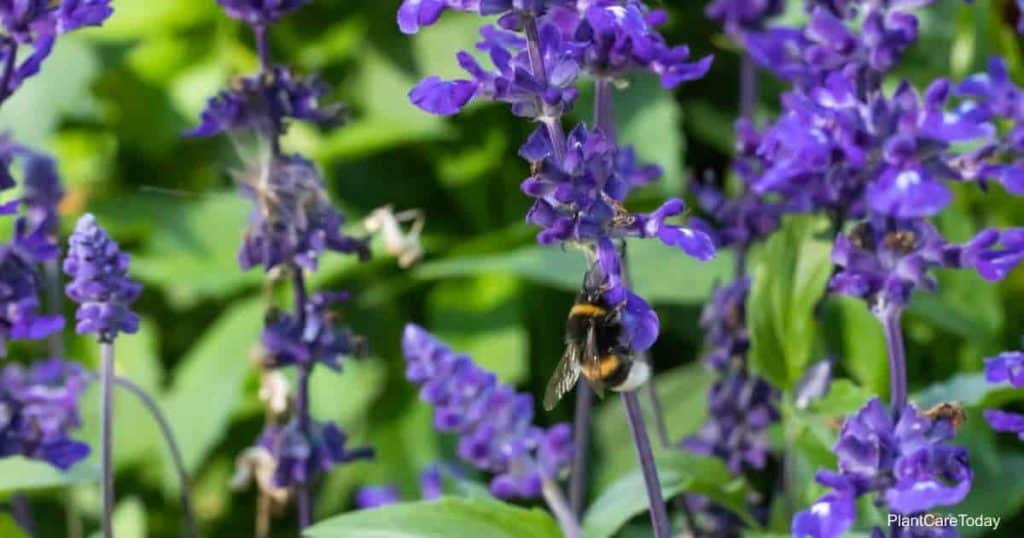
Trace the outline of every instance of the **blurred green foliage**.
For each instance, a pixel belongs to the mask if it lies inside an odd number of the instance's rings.
[[[417,498],[417,475],[425,465],[453,459],[453,440],[433,433],[430,414],[405,379],[397,341],[406,321],[419,321],[508,381],[537,394],[561,351],[564,316],[580,279],[582,260],[574,253],[536,246],[523,218],[529,202],[518,190],[527,168],[514,154],[531,128],[499,107],[476,105],[454,121],[428,116],[409,104],[405,94],[421,75],[457,73],[452,54],[476,40],[476,19],[448,13],[437,27],[411,38],[399,34],[394,21],[398,2],[331,2],[322,0],[288,18],[271,34],[274,58],[325,78],[353,111],[350,125],[330,132],[296,124],[284,147],[309,154],[323,167],[333,199],[348,212],[353,227],[375,207],[421,208],[427,216],[425,263],[404,272],[378,248],[369,264],[330,256],[314,279],[315,286],[350,290],[354,297],[345,318],[371,342],[373,358],[348,364],[340,376],[321,371],[312,381],[314,414],[340,422],[355,439],[377,447],[377,460],[345,466],[322,483],[316,509],[320,519],[350,509],[353,489],[362,484],[398,483],[405,498]],[[172,423],[195,481],[196,504],[205,536],[249,536],[253,525],[256,495],[228,491],[234,457],[255,439],[263,422],[250,355],[262,318],[262,274],[238,270],[235,258],[248,207],[235,193],[228,172],[240,164],[226,140],[186,140],[180,134],[194,123],[208,95],[257,64],[246,29],[224,17],[213,0],[115,0],[116,13],[105,27],[81,32],[61,41],[43,70],[0,112],[0,126],[24,143],[55,152],[70,193],[63,208],[66,225],[85,210],[93,211],[134,255],[132,271],[147,287],[138,308],[145,319],[141,333],[119,340],[118,372],[156,394]],[[788,388],[815,354],[829,348],[850,380],[838,383],[830,397],[806,411],[784,406],[785,422],[774,437],[779,447],[795,447],[792,497],[775,503],[771,528],[758,536],[785,536],[790,514],[820,493],[811,478],[816,466],[835,464],[831,450],[838,418],[888,387],[881,333],[858,302],[829,299],[820,326],[809,318],[827,273],[826,238],[805,229],[788,229],[754,258],[755,276],[765,279],[752,299],[758,368]],[[943,274],[938,294],[918,297],[907,317],[910,383],[922,405],[957,398],[969,406],[969,423],[959,439],[970,446],[976,474],[974,491],[961,510],[1007,516],[995,536],[1020,536],[1024,498],[1024,452],[1015,440],[995,436],[985,428],[978,409],[1017,402],[1022,394],[986,387],[978,372],[984,355],[1019,345],[1024,329],[1024,273],[994,287],[967,273]],[[621,136],[666,170],[665,180],[633,197],[631,208],[650,208],[666,195],[683,195],[688,175],[708,170],[727,175],[739,81],[736,48],[702,13],[704,2],[667,2],[670,41],[690,43],[696,55],[717,54],[710,76],[668,95],[640,76],[615,96]],[[694,432],[703,421],[710,377],[700,362],[699,310],[715,284],[731,278],[730,253],[703,265],[659,245],[638,242],[628,250],[637,291],[655,304],[662,319],[662,335],[652,354],[672,439]],[[921,41],[903,64],[901,74],[921,86],[937,75],[961,76],[984,68],[989,54],[1004,54],[1020,81],[1024,74],[1011,1],[995,0],[969,6],[950,0],[925,10]],[[118,393],[116,444],[119,537],[176,536],[180,515],[169,457],[150,419],[126,393]],[[596,414],[591,498],[611,506],[586,518],[599,536],[645,536],[641,507],[609,501],[605,494],[641,498],[622,410],[610,400]],[[98,500],[92,485],[94,459],[64,477],[19,460],[0,461],[0,493],[15,485],[30,492],[42,536],[65,536],[63,483],[89,530],[95,528]],[[954,240],[984,227],[1022,223],[1021,203],[1002,192],[963,189],[939,225]],[[450,500],[443,507],[451,517],[475,517],[487,534],[500,517],[537,529],[509,535],[554,536],[548,516],[480,500]],[[701,491],[733,505],[715,462],[677,456],[664,464],[667,491]],[[772,117],[783,85],[764,74],[759,117]],[[86,397],[83,439],[96,441],[95,393]],[[94,346],[74,339],[70,356],[95,365]],[[275,536],[295,536],[290,509],[274,522]],[[569,404],[537,415],[544,424],[569,419]],[[385,511],[357,515],[355,525],[395,516]],[[342,521],[323,536],[360,536]],[[21,346],[13,354],[22,359],[40,356],[43,349]],[[590,117],[586,89],[573,119]],[[0,536],[16,536],[10,521],[0,515]],[[785,18],[796,22],[803,14],[793,1]],[[453,493],[480,490],[465,482],[450,486]],[[405,509],[413,519],[424,510],[414,505]],[[764,486],[729,483],[727,489]]]

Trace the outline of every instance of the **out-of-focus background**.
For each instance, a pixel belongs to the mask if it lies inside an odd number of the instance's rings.
[[[458,75],[454,52],[473,45],[479,20],[448,12],[438,25],[411,37],[400,35],[394,19],[398,0],[349,2],[318,0],[275,26],[271,40],[275,60],[323,77],[352,111],[350,124],[324,132],[305,125],[293,125],[283,146],[312,156],[323,169],[332,198],[347,212],[353,232],[369,211],[384,205],[424,211],[426,260],[405,271],[379,247],[368,264],[329,254],[313,281],[317,287],[349,290],[355,298],[345,310],[346,319],[370,341],[371,358],[347,362],[341,376],[320,370],[313,381],[313,414],[336,420],[359,442],[375,446],[376,460],[340,467],[321,485],[317,503],[319,518],[351,508],[354,489],[363,484],[398,484],[409,499],[417,498],[417,474],[428,465],[453,459],[453,440],[433,432],[430,411],[404,377],[398,341],[405,322],[419,321],[507,381],[538,395],[561,352],[564,320],[584,266],[577,254],[537,246],[524,217],[529,201],[518,189],[529,170],[515,153],[531,127],[498,106],[475,105],[454,121],[430,116],[409,104],[405,93],[425,74]],[[228,490],[236,455],[255,440],[264,423],[251,356],[261,324],[261,271],[241,272],[235,260],[249,208],[236,192],[229,171],[241,164],[227,139],[184,139],[181,133],[195,124],[207,98],[235,76],[257,69],[248,29],[226,18],[213,0],[115,0],[115,13],[105,26],[63,38],[42,70],[0,112],[0,127],[23,143],[57,154],[69,194],[63,208],[66,230],[80,213],[91,210],[133,256],[132,272],[146,287],[137,308],[144,320],[141,333],[119,339],[118,371],[156,394],[169,416],[195,479],[195,498],[204,536],[250,536],[257,496]],[[690,44],[696,56],[717,55],[709,76],[668,95],[652,79],[638,77],[614,98],[622,138],[666,170],[662,182],[637,194],[629,203],[635,211],[653,207],[666,196],[684,196],[689,176],[710,171],[727,175],[738,99],[738,55],[720,27],[704,18],[704,1],[667,1],[669,42]],[[910,381],[920,400],[1007,401],[1012,395],[987,393],[979,374],[982,357],[1019,346],[1024,332],[1024,272],[995,287],[969,274],[942,274],[940,293],[916,301],[907,318]],[[638,245],[629,252],[638,292],[653,302],[662,320],[662,335],[652,351],[671,435],[679,439],[703,423],[709,375],[701,363],[700,309],[715,283],[729,280],[729,254],[703,265],[659,245]],[[922,11],[922,36],[899,72],[920,87],[938,75],[958,79],[982,69],[992,54],[1005,55],[1018,81],[1024,77],[1014,1],[965,3],[949,0]],[[127,396],[121,396],[117,411],[116,451],[119,537],[176,537],[180,514],[174,478],[155,427]],[[1010,435],[997,439],[975,414],[962,435],[976,470],[974,493],[958,511],[1004,515],[997,536],[1019,536],[1024,526],[1024,449]],[[887,386],[882,333],[857,303],[831,300],[826,333],[843,371],[883,397]],[[1024,204],[995,189],[988,195],[963,189],[939,224],[952,240],[962,240],[983,226],[1023,222]],[[635,465],[620,406],[600,407],[595,422],[593,492]],[[41,537],[65,536],[63,491],[43,490],[31,495]],[[98,501],[94,486],[79,486],[71,492],[88,529],[94,528]],[[758,116],[773,117],[783,85],[764,73]],[[96,440],[95,390],[86,397],[83,439]],[[84,340],[71,343],[72,357],[95,365],[95,348]],[[275,536],[295,536],[291,507],[275,523]],[[566,402],[553,412],[537,414],[543,424],[569,419],[572,405]],[[13,347],[15,361],[40,357],[43,349]],[[800,3],[792,0],[782,23],[804,17]],[[589,117],[585,95],[573,121]],[[624,536],[643,536],[646,531],[625,529]]]

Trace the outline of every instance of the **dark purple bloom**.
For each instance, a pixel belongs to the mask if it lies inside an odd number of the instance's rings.
[[[333,423],[311,421],[304,427],[298,419],[293,419],[284,426],[267,426],[257,443],[269,452],[277,463],[274,474],[274,485],[282,488],[302,484],[309,484],[339,464],[373,457],[373,449],[365,448],[350,449],[347,445],[348,439],[346,433]]]
[[[19,248],[19,243],[0,246],[0,356],[6,354],[6,343],[14,339],[41,339],[63,328],[64,320],[60,315],[46,316],[39,313],[39,296],[42,284],[34,259]]]
[[[715,382],[710,390],[708,408],[709,419],[698,433],[684,441],[683,446],[692,452],[717,457],[726,462],[732,472],[738,475],[747,470],[762,469],[766,464],[771,445],[768,436],[769,428],[781,418],[777,406],[779,392],[764,380],[739,369],[734,369]]]
[[[898,311],[907,305],[914,290],[918,288],[934,289],[936,282],[928,273],[930,268],[944,265],[945,241],[933,226],[925,221],[885,221],[877,219],[858,224],[849,234],[837,236],[832,256],[833,262],[840,268],[832,278],[830,285],[831,289],[843,294],[861,298],[867,301],[876,314]]]
[[[705,332],[705,342],[711,349],[706,359],[714,369],[726,370],[733,358],[745,356],[749,346],[749,336],[746,326],[746,302],[750,287],[750,278],[741,278],[729,285],[716,287],[711,298],[703,308],[700,321],[701,327]]]
[[[294,365],[310,366],[315,363],[321,363],[335,370],[341,370],[341,357],[351,355],[360,356],[364,353],[365,344],[362,338],[354,334],[347,328],[338,325],[330,308],[345,297],[339,294],[318,293],[313,295],[306,304],[305,312],[301,319],[291,313],[281,312],[272,312],[268,317],[263,333],[262,342],[267,355],[275,367]]]
[[[940,506],[951,506],[960,502],[969,492],[973,477],[965,449],[947,444],[954,435],[953,424],[947,418],[926,416],[911,406],[905,407],[896,422],[879,399],[873,398],[843,425],[835,450],[839,460],[839,472],[820,471],[817,478],[820,483],[833,489],[813,508],[794,517],[794,533],[798,524],[805,533],[797,536],[839,537],[853,521],[851,514],[836,503],[847,498],[851,501],[862,495],[874,493],[879,495],[877,503],[887,506],[894,513],[919,514]],[[819,529],[817,534],[808,529]]]
[[[275,22],[285,15],[307,4],[310,0],[216,0],[229,16],[255,26],[266,27]]]
[[[490,485],[492,493],[501,498],[530,498],[540,496],[543,481],[559,479],[569,466],[573,449],[571,431],[567,424],[559,424],[546,430],[533,426],[533,398],[528,394],[518,394],[510,387],[499,384],[495,376],[478,368],[469,357],[457,354],[423,329],[414,325],[407,325],[402,340],[403,352],[407,361],[406,376],[412,382],[420,386],[420,397],[435,408],[434,425],[439,431],[459,434],[458,452],[461,458],[477,467],[494,475]]]
[[[366,486],[359,489],[356,494],[355,501],[356,507],[360,509],[370,509],[393,504],[400,502],[400,496],[396,486]]]
[[[42,62],[49,56],[56,36],[87,26],[99,26],[113,13],[109,0],[64,0],[58,3],[47,0],[0,0],[0,26],[4,31],[0,37],[0,73],[11,73],[0,82],[0,104],[12,95],[26,79],[38,73]],[[16,52],[19,45],[32,45],[32,51],[19,63]]]
[[[79,365],[54,359],[36,363],[30,370],[17,365],[9,365],[0,370],[0,458],[17,454],[34,459],[43,460],[60,469],[67,469],[88,455],[89,446],[69,438],[71,432],[80,426],[78,402],[88,383],[84,370]]]
[[[249,171],[242,182],[242,194],[253,201],[254,207],[250,215],[249,227],[239,254],[239,262],[244,270],[261,264],[267,270],[282,265],[293,264],[309,269],[316,269],[320,255],[325,251],[356,254],[363,258],[369,255],[366,241],[347,236],[341,230],[345,216],[333,207],[324,188],[322,176],[312,162],[298,155],[286,156],[269,156]]]
[[[79,305],[76,314],[76,330],[79,334],[94,333],[102,342],[111,342],[120,332],[133,333],[138,330],[139,318],[129,307],[141,294],[141,286],[130,279],[128,273],[130,257],[120,251],[119,247],[99,225],[91,214],[86,214],[78,220],[74,231],[69,240],[69,249],[63,264],[63,270],[72,280],[66,286],[67,295]]]
[[[274,139],[285,132],[288,120],[306,121],[321,125],[338,125],[344,120],[345,108],[341,104],[323,105],[319,102],[329,88],[318,79],[297,77],[284,67],[274,67],[269,70],[253,76],[237,78],[229,89],[210,99],[202,115],[200,124],[185,135],[189,136],[204,137],[232,131],[253,131]]]

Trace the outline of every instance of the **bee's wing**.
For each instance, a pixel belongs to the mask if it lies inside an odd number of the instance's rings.
[[[570,344],[566,349],[548,383],[544,394],[544,408],[549,411],[554,408],[560,399],[576,385],[580,373],[579,358],[580,351],[578,347]]]
[[[581,368],[585,369],[589,372],[600,372],[601,368],[601,354],[597,344],[596,327],[592,324],[587,331],[581,358]],[[604,385],[601,378],[597,376],[591,375],[586,378],[590,385],[597,395],[603,397],[604,391]]]

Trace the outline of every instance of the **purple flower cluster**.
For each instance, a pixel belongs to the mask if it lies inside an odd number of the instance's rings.
[[[367,241],[347,236],[340,230],[345,221],[344,215],[332,205],[324,188],[323,178],[314,164],[300,155],[278,155],[270,157],[248,173],[256,177],[241,182],[241,194],[253,202],[254,208],[250,214],[249,223],[238,257],[242,269],[261,266],[268,271],[279,266],[297,266],[312,270],[316,269],[320,255],[326,251],[355,254],[364,260],[369,254]]]
[[[338,125],[344,121],[345,109],[341,104],[324,105],[320,101],[328,90],[327,86],[316,77],[306,78],[297,77],[285,67],[275,66],[256,75],[238,78],[232,82],[232,87],[211,98],[202,114],[200,124],[185,135],[196,137],[204,137],[239,131],[253,131],[269,138],[284,134],[288,120],[305,121],[324,126]]]
[[[217,0],[229,16],[251,25],[261,66],[258,74],[237,78],[230,87],[209,100],[197,127],[185,135],[203,137],[225,134],[231,137],[255,136],[263,151],[238,176],[241,194],[254,204],[238,258],[244,271],[260,265],[269,274],[291,273],[295,301],[291,312],[273,309],[266,316],[262,339],[265,369],[295,367],[298,380],[293,406],[270,403],[267,425],[250,454],[264,454],[266,463],[273,466],[273,487],[277,493],[289,488],[296,501],[300,531],[312,523],[312,492],[318,479],[338,464],[374,456],[370,448],[348,449],[346,432],[333,423],[313,420],[310,408],[310,377],[318,364],[340,371],[342,356],[363,354],[364,340],[339,324],[330,309],[346,295],[308,292],[305,272],[317,270],[320,256],[327,251],[355,254],[364,260],[369,254],[367,241],[347,236],[341,231],[346,218],[330,201],[323,178],[313,162],[301,155],[282,152],[281,141],[290,121],[302,121],[329,127],[343,123],[346,110],[342,104],[322,105],[321,100],[330,88],[318,79],[300,77],[271,61],[268,30],[283,16],[307,4],[309,0]]]
[[[266,428],[258,441],[258,445],[269,452],[276,463],[273,477],[274,485],[282,488],[313,483],[319,477],[328,472],[336,465],[373,457],[372,449],[365,447],[349,450],[347,436],[337,425],[327,422],[312,422],[307,425],[302,425],[300,417],[295,417],[283,426],[272,425]]]
[[[63,0],[59,2],[48,0],[0,0],[0,78],[0,105],[12,95],[26,79],[37,74],[44,60],[49,56],[57,36],[86,26],[99,26],[113,13],[109,0]],[[19,61],[19,47],[31,45],[32,49],[30,54]]]
[[[819,471],[817,481],[832,490],[819,499],[811,508],[796,515],[793,520],[793,534],[797,537],[829,538],[842,536],[851,526],[856,516],[855,502],[858,497],[874,494],[878,505],[887,507],[891,512],[907,515],[921,514],[937,507],[955,505],[963,499],[970,489],[973,476],[965,449],[948,444],[955,434],[954,424],[947,418],[926,416],[912,406],[907,406],[895,422],[882,402],[875,397],[844,423],[835,449],[839,462],[839,472]],[[899,535],[914,535],[910,529],[903,529]]]
[[[39,297],[42,285],[37,265],[55,259],[59,252],[57,233],[60,225],[56,207],[63,195],[55,163],[51,158],[14,143],[0,134],[0,171],[9,189],[15,185],[10,169],[16,163],[20,165],[23,188],[22,197],[8,202],[6,213],[14,213],[20,204],[24,211],[15,221],[13,239],[8,243],[0,245],[0,356],[5,353],[6,343],[13,339],[40,339],[63,328],[63,319],[59,316],[46,316],[39,313]]]
[[[320,363],[334,370],[341,370],[341,356],[360,356],[365,352],[363,338],[353,334],[347,327],[337,325],[333,314],[330,310],[331,306],[345,299],[345,294],[317,293],[312,296],[305,306],[305,313],[301,317],[285,312],[272,312],[267,321],[263,333],[263,347],[272,362],[273,367],[300,365],[309,368],[315,363]]]
[[[733,474],[738,475],[764,468],[771,448],[768,436],[769,428],[781,418],[778,409],[779,391],[765,380],[750,373],[746,357],[750,342],[746,324],[746,303],[750,287],[750,279],[744,276],[729,285],[718,287],[702,312],[701,324],[709,350],[706,360],[717,377],[708,394],[708,418],[700,431],[682,442],[683,448],[694,453],[717,457],[726,463]],[[731,512],[700,497],[689,495],[686,500],[693,512],[702,514],[705,525],[704,531],[725,535],[738,534],[743,525]]]
[[[69,249],[63,264],[63,270],[72,280],[66,286],[67,295],[79,305],[76,314],[76,331],[80,334],[93,333],[102,342],[112,342],[118,333],[133,333],[138,330],[139,318],[129,307],[141,294],[141,286],[128,277],[130,257],[121,252],[117,244],[98,224],[92,214],[86,214],[79,219],[69,241]]]
[[[483,26],[477,49],[488,56],[491,66],[486,68],[467,51],[458,53],[458,62],[470,78],[448,81],[430,75],[409,92],[412,102],[430,114],[454,115],[472,100],[495,101],[509,104],[514,115],[538,121],[538,127],[518,152],[531,165],[532,175],[521,184],[522,191],[535,200],[526,220],[542,229],[537,238],[541,244],[563,243],[582,247],[595,258],[594,280],[605,285],[608,303],[623,307],[632,320],[622,333],[622,344],[639,353],[650,346],[658,334],[658,319],[646,303],[626,288],[620,270],[621,258],[614,245],[626,237],[655,238],[703,261],[714,256],[714,245],[705,232],[667,222],[683,213],[683,201],[674,198],[650,214],[630,213],[623,204],[630,190],[658,179],[660,172],[656,167],[638,165],[633,149],[617,144],[611,115],[612,83],[637,71],[657,75],[666,89],[703,76],[710,67],[711,56],[692,63],[688,47],[669,45],[657,29],[667,20],[664,11],[650,9],[640,0],[513,0],[501,1],[447,0],[405,0],[398,12],[398,25],[403,32],[412,33],[437,21],[444,9],[499,16],[497,24]],[[579,95],[575,85],[586,73],[597,85],[597,117],[594,126],[577,125],[566,136],[561,121]]]
[[[481,369],[467,356],[457,354],[422,328],[411,324],[406,326],[402,342],[403,352],[407,362],[406,378],[421,387],[420,397],[434,407],[434,425],[437,430],[459,434],[458,452],[461,458],[478,468],[494,475],[489,487],[500,498],[532,498],[540,496],[544,481],[557,481],[569,468],[573,447],[571,430],[567,424],[558,424],[545,430],[533,425],[533,399],[530,394],[517,394],[513,388],[500,384],[495,375]]]
[[[71,439],[69,434],[80,426],[80,419],[77,409],[79,400],[88,383],[88,379],[83,369],[76,364],[53,359],[36,363],[30,368],[14,365],[9,365],[0,370],[0,458],[17,455],[45,461],[58,468],[66,470],[89,454],[89,445]]]
[[[1008,384],[1016,388],[1024,388],[1024,353],[1015,351],[1002,353],[999,355],[985,360],[985,377],[987,382],[994,385],[1003,384]],[[993,429],[997,431],[1017,434],[1020,439],[1024,442],[1024,415],[995,409],[990,409],[983,412],[984,417]]]

